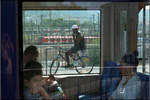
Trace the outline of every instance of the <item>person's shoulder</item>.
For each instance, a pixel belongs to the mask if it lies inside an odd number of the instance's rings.
[[[31,95],[31,93],[29,91],[25,90],[24,93],[25,96]]]
[[[30,100],[32,98],[38,99],[38,100],[42,98],[40,95],[41,94],[33,94],[26,90],[24,92],[24,99],[26,100]]]
[[[28,100],[34,96],[28,91],[26,89],[24,92],[24,99],[27,100]]]
[[[133,80],[140,81],[141,81],[140,77],[136,74],[133,76]]]

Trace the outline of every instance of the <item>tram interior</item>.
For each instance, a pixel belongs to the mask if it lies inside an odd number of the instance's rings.
[[[42,64],[43,68],[43,77],[46,78],[50,75],[50,65],[52,61],[56,55],[58,50],[53,47],[71,48],[73,44],[71,25],[76,24],[80,26],[79,30],[83,33],[86,38],[86,44],[87,48],[86,53],[88,56],[92,58],[92,62],[95,64],[91,73],[85,74],[81,74],[77,73],[74,69],[67,69],[59,67],[57,73],[53,75],[55,76],[62,88],[66,96],[66,100],[75,100],[80,99],[79,96],[84,94],[85,95],[101,95],[104,90],[102,78],[103,74],[107,73],[112,74],[110,77],[113,77],[113,73],[106,72],[106,68],[105,62],[114,62],[117,64],[119,64],[121,57],[128,53],[135,51],[138,51],[138,55],[139,63],[136,68],[136,72],[146,76],[146,77],[150,77],[150,29],[150,2],[22,2],[22,13],[23,35],[22,34],[23,42],[23,50],[30,45],[34,45],[38,48],[39,54],[38,61]],[[114,65],[110,63],[109,68],[110,71]],[[148,94],[146,98],[150,99],[150,95]],[[150,84],[148,78],[147,84]],[[148,90],[145,94],[150,93]],[[150,86],[146,89],[150,90]]]

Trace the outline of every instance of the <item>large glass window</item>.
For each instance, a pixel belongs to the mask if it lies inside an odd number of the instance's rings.
[[[137,49],[139,53],[140,63],[138,67],[138,71],[140,72],[144,72],[149,73],[150,71],[150,52],[149,54],[150,50],[150,5],[145,6],[144,9],[143,7],[139,13],[138,26],[138,30],[137,34],[138,32],[137,36],[138,34],[137,39]]]
[[[100,11],[98,10],[23,10],[23,49],[24,49],[30,45],[34,45],[38,48],[39,54],[38,60],[43,66],[43,74],[45,75],[49,75],[50,69],[53,59],[57,56],[58,52],[58,47],[60,47],[66,49],[70,49],[74,44],[73,38],[72,35],[72,31],[71,27],[75,24],[79,26],[79,30],[84,37],[85,39],[86,46],[85,55],[91,58],[91,63],[95,63],[93,69],[91,73],[99,73],[100,71]],[[63,67],[62,67],[64,62],[62,61],[61,60],[60,66],[56,74],[78,74],[77,71],[73,68],[67,69]]]

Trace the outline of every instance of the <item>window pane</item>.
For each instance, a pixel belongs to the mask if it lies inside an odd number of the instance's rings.
[[[75,24],[79,26],[79,30],[84,37],[85,39],[86,49],[84,52],[85,56],[88,56],[91,60],[89,66],[94,63],[94,67],[91,73],[99,73],[100,71],[100,11],[98,10],[24,10],[23,13],[23,44],[24,50],[27,46],[32,45],[36,45],[39,51],[39,55],[38,60],[43,66],[43,71],[44,75],[48,75],[50,71],[50,67],[51,65],[53,60],[57,57],[58,51],[58,47],[60,47],[69,50],[72,46],[73,48],[74,43],[72,35],[72,31],[71,27]],[[56,74],[78,74],[75,68],[65,68],[61,66],[65,66],[65,61],[61,59],[60,62],[60,66]],[[63,52],[63,56],[65,57],[65,55]]]
[[[145,11],[144,9],[141,9],[140,13],[139,11],[139,19],[138,23],[139,21],[138,28],[138,32],[137,37],[138,35],[137,40],[137,47],[139,54],[139,58],[143,58],[140,60],[140,63],[138,67],[138,70],[136,71],[141,72],[145,71],[143,72],[148,72],[148,73],[150,72],[149,67],[150,69],[150,53],[149,55],[150,47],[150,7],[149,5],[145,7]],[[145,24],[144,22],[145,19]]]

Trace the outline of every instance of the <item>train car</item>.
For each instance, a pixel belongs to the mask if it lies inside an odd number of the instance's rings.
[[[73,37],[71,36],[43,36],[45,37],[41,37],[43,38],[38,41],[38,42],[42,44],[58,44],[56,43],[60,44],[58,43],[62,44],[69,43],[73,43]],[[101,37],[91,36],[86,36],[88,37],[84,37],[86,42],[88,43],[92,42],[94,39],[98,39]]]
[[[0,99],[5,100],[20,100],[28,98],[32,100],[34,96],[38,99],[43,98],[57,100],[55,99],[68,100],[106,100],[110,99],[137,100],[135,99],[144,100],[150,100],[150,41],[150,0],[143,0],[139,2],[135,0],[131,2],[128,0],[104,0],[100,1],[96,0],[81,1],[69,0],[62,1],[28,0],[2,0],[2,10],[1,19],[2,17],[1,40],[1,76]],[[24,56],[26,56],[25,51],[30,46],[35,46],[38,53],[34,62],[40,64],[41,76],[34,80],[39,83],[38,88],[32,87],[35,91],[29,91],[31,88],[26,77],[31,77],[33,73],[27,75],[25,71],[36,71],[31,68],[26,69],[26,66],[31,63],[25,64]],[[67,62],[66,57],[68,50],[74,50],[74,42],[72,36],[72,26],[77,25],[80,32],[84,34],[86,48],[83,49],[69,55],[70,67],[66,67]],[[41,93],[40,89],[44,91],[45,95]],[[28,60],[32,57],[33,51],[28,59]],[[25,96],[26,91],[30,94]],[[52,85],[50,80],[54,80]]]

